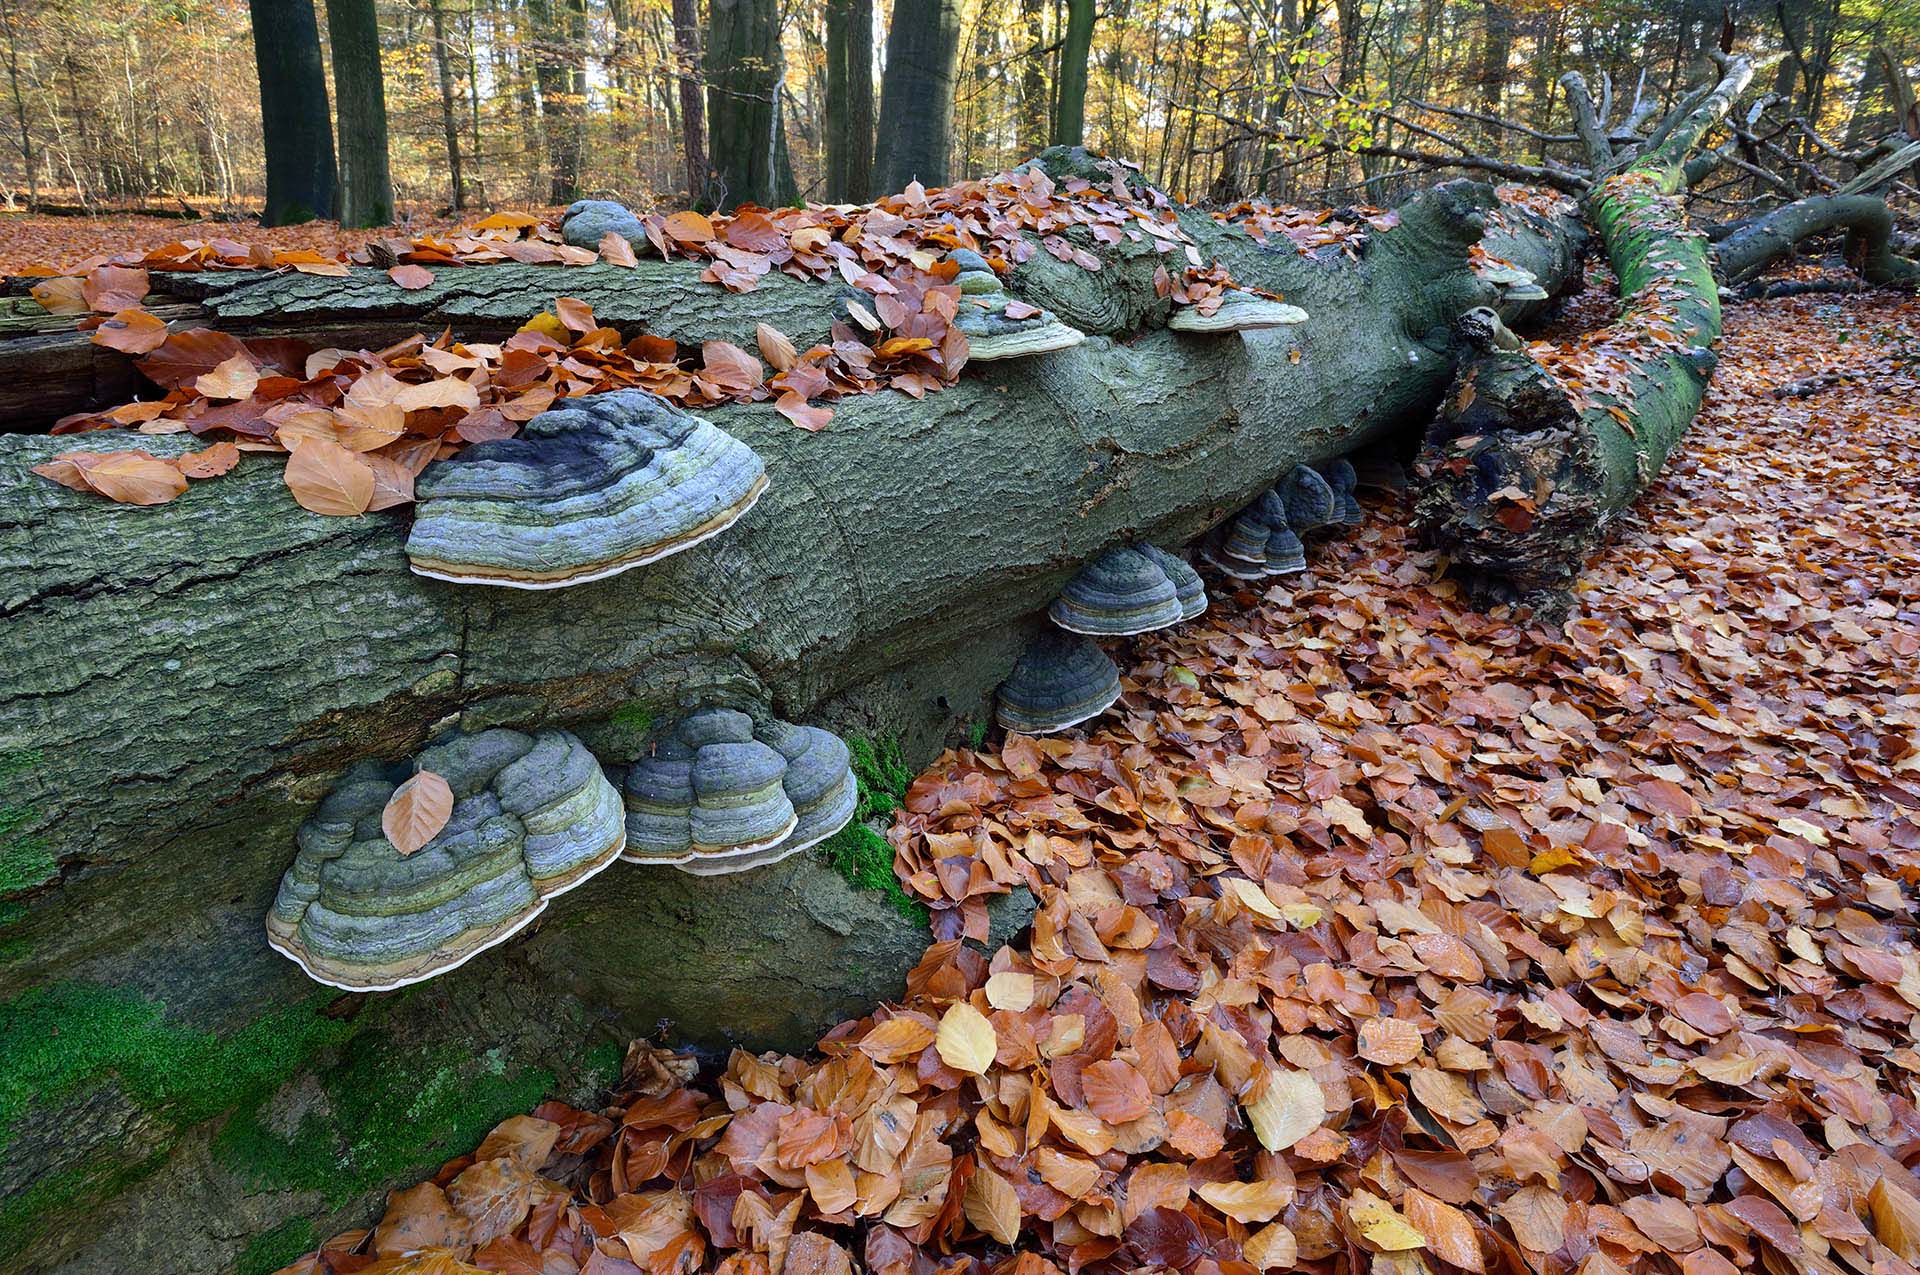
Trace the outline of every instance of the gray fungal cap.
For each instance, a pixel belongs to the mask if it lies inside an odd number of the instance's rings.
[[[1335,491],[1319,472],[1306,466],[1296,466],[1275,488],[1285,507],[1287,524],[1296,532],[1308,531],[1332,524],[1336,519],[1338,506]]]
[[[1277,575],[1293,574],[1305,571],[1307,567],[1303,542],[1287,523],[1282,522],[1272,526],[1266,549],[1268,574]]]
[[[564,212],[561,225],[562,240],[570,245],[597,251],[607,232],[614,232],[624,239],[638,252],[649,252],[651,248],[644,226],[637,216],[622,204],[608,200],[587,199],[574,202]]]
[[[1203,582],[1199,574],[1186,560],[1155,545],[1143,543],[1137,547],[1160,565],[1174,584],[1181,607],[1183,621],[1194,619],[1206,611],[1208,600]]]
[[[1146,632],[1176,624],[1184,617],[1177,586],[1159,562],[1136,547],[1111,548],[1088,563],[1071,579],[1049,609],[1051,621],[1067,631],[1098,636],[1120,636]]]
[[[1068,348],[1085,340],[1085,334],[1043,309],[1017,319],[1007,316],[1008,305],[1013,301],[996,274],[978,254],[966,249],[955,249],[948,257],[962,268],[955,281],[963,293],[954,325],[967,337],[970,361],[983,362],[1027,356]]]
[[[543,910],[548,899],[584,882],[619,856],[625,842],[619,795],[580,740],[557,730],[534,736],[498,729],[453,738],[422,751],[411,768],[364,764],[347,773],[297,834],[298,851],[266,919],[268,942],[320,983],[353,990],[388,990],[428,979],[515,935]],[[455,800],[449,820],[435,837],[412,855],[402,856],[382,831],[382,814],[396,787],[413,769],[430,770],[447,780]]]
[[[829,731],[770,719],[760,724],[743,712],[711,707],[690,713],[656,737],[652,754],[629,768],[626,785],[628,860],[674,865],[700,876],[742,871],[781,860],[836,833],[853,816],[857,795],[847,746]]]
[[[1176,308],[1166,323],[1170,330],[1194,333],[1217,333],[1259,330],[1292,326],[1305,323],[1310,315],[1299,307],[1262,297],[1239,288],[1229,288],[1223,295],[1219,306],[1210,313],[1204,313],[1199,305],[1183,305]]]
[[[1007,679],[998,687],[995,718],[1003,728],[1030,734],[1055,733],[1100,715],[1116,701],[1121,693],[1117,667],[1104,651],[1088,637],[1051,629],[1038,636],[1026,647]]]
[[[1251,512],[1243,512],[1202,551],[1204,557],[1232,577],[1243,579],[1257,579],[1267,574],[1266,545],[1271,535],[1271,528]]]
[[[417,481],[418,511],[406,548],[414,573],[441,579],[531,589],[553,588],[600,579],[678,552],[718,534],[748,511],[768,485],[764,465],[751,449],[717,427],[643,391],[629,389],[580,399],[534,418],[517,437],[478,444],[428,467]]]
[[[1320,467],[1320,472],[1333,492],[1335,499],[1335,522],[1351,526],[1364,522],[1365,514],[1356,497],[1357,474],[1351,462],[1343,458],[1338,458]]]

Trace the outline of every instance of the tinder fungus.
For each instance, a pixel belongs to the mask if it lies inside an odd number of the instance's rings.
[[[1206,611],[1208,602],[1203,581],[1198,573],[1184,558],[1151,544],[1144,543],[1136,547],[1160,565],[1174,585],[1181,608],[1182,621],[1194,619]]]
[[[531,735],[500,728],[452,738],[428,748],[406,766],[365,763],[348,772],[296,835],[299,849],[265,921],[269,944],[322,984],[353,990],[388,990],[428,979],[515,935],[543,910],[549,898],[579,884],[611,863],[625,845],[621,799],[583,743],[563,731]],[[444,778],[453,796],[452,811],[437,834],[411,854],[403,854],[382,830],[382,816],[397,787],[418,769]]]
[[[1210,313],[1204,313],[1202,305],[1184,305],[1177,308],[1170,317],[1167,325],[1171,330],[1192,333],[1217,333],[1261,330],[1298,325],[1307,322],[1308,313],[1296,306],[1273,300],[1236,288],[1225,291],[1218,307]]]
[[[1111,706],[1122,694],[1117,668],[1104,651],[1088,637],[1050,629],[1030,642],[997,692],[996,719],[1003,728],[1030,734],[1052,734],[1097,716]]]
[[[1070,632],[1100,636],[1120,636],[1142,633],[1180,623],[1184,613],[1176,584],[1161,563],[1136,547],[1124,546],[1107,550],[1083,566],[1048,609],[1053,623]]]
[[[1086,334],[1060,321],[1052,312],[1012,298],[986,260],[968,249],[955,249],[947,258],[961,268],[955,281],[963,292],[954,324],[967,337],[969,361],[983,362],[1028,356],[1067,348],[1084,341]]]
[[[533,418],[518,437],[483,442],[427,467],[417,482],[418,514],[406,548],[415,573],[458,582],[543,590],[600,579],[676,553],[720,533],[748,511],[768,485],[763,462],[750,448],[715,426],[639,389],[582,398]]]

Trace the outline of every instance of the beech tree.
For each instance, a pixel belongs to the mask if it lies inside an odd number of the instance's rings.
[[[373,0],[326,0],[329,42],[332,55],[338,123],[339,177],[339,218],[344,227],[384,226],[393,220],[393,198],[388,155],[388,124],[383,82],[379,26]]]
[[[873,0],[826,0],[826,156],[825,193],[828,200],[848,202],[865,200],[871,191],[873,163]]]
[[[880,117],[883,122],[876,151],[875,180],[882,189],[902,189],[915,180],[930,187],[948,182],[960,17],[958,0],[896,0],[889,32]]]
[[[250,0],[249,8],[260,91],[263,146],[265,154],[266,196],[262,220],[267,225],[293,224],[333,215],[337,207],[336,172],[325,75],[312,0]]]
[[[776,0],[712,0],[705,60],[712,183],[710,193],[715,206],[726,210],[748,202],[767,206],[781,201],[780,183],[783,169],[789,186],[792,174],[786,164],[778,106],[783,62],[779,40],[780,28]]]

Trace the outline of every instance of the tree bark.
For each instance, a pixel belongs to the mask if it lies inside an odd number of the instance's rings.
[[[927,187],[944,186],[948,182],[955,83],[954,70],[959,38],[959,0],[896,0],[888,39],[874,180],[884,190],[902,190],[915,181]]]
[[[1424,484],[1416,510],[1416,523],[1489,597],[1529,599],[1555,607],[1608,526],[1651,482],[1697,412],[1712,371],[1720,328],[1719,297],[1704,237],[1690,232],[1683,207],[1684,161],[1703,134],[1724,117],[1753,74],[1750,61],[1732,61],[1720,82],[1666,131],[1662,143],[1598,184],[1588,202],[1588,219],[1611,260],[1625,305],[1619,325],[1651,354],[1625,356],[1625,388],[1577,402],[1524,348],[1490,348],[1465,363],[1425,442],[1416,469]]]
[[[621,865],[553,904],[537,931],[407,995],[331,997],[265,948],[259,927],[300,820],[354,759],[405,755],[451,723],[574,729],[610,767],[630,760],[652,721],[704,702],[753,702],[854,738],[899,740],[911,766],[965,731],[1067,577],[1105,547],[1139,538],[1177,545],[1228,516],[1294,464],[1322,461],[1425,419],[1451,376],[1454,317],[1489,296],[1469,265],[1492,196],[1460,182],[1421,195],[1355,259],[1267,250],[1202,213],[1180,214],[1201,255],[1308,310],[1305,326],[1242,336],[1191,337],[1166,330],[1153,243],[1067,236],[1103,259],[1095,273],[1037,251],[1008,284],[1092,334],[1071,351],[968,368],[958,384],[917,401],[891,392],[842,400],[825,432],[801,433],[764,403],[705,412],[765,458],[773,486],[746,519],[697,549],[560,596],[443,585],[407,572],[400,512],[331,520],[297,510],[273,461],[257,457],[155,509],[110,505],[31,476],[26,466],[67,448],[183,450],[193,439],[124,434],[0,438],[0,604],[9,677],[0,695],[0,770],[8,784],[0,848],[14,899],[0,924],[0,1009],[38,1039],[35,1014],[76,997],[120,1015],[157,1015],[202,1058],[270,1036],[271,1066],[223,1069],[192,1104],[124,1085],[89,1036],[76,1038],[73,1074],[40,1084],[0,1165],[0,1193],[54,1182],[14,1229],[8,1269],[38,1270],[69,1256],[104,1272],[132,1243],[164,1270],[228,1265],[243,1236],[304,1215],[323,1233],[365,1217],[346,1207],[465,1145],[548,1089],[577,1095],[588,1019],[616,1039],[671,1019],[668,1040],[788,1048],[899,989],[927,934],[811,856],[721,882]],[[836,288],[772,276],[742,296],[698,283],[698,264],[647,261],[636,270],[494,266],[445,271],[423,298],[366,269],[345,280],[264,274],[180,276],[215,322],[325,331],[443,317],[462,334],[514,324],[560,289],[593,301],[602,319],[694,344],[773,320],[802,345],[830,326]],[[409,1112],[442,1090],[470,1096],[471,1121],[435,1144],[417,1116],[375,1135],[353,1120],[390,1109]],[[1548,221],[1508,227],[1495,255],[1554,259],[1555,249],[1516,241],[1571,229]],[[1083,154],[1051,154],[1055,178],[1099,172]]]
[[[777,90],[782,68],[777,7],[774,0],[711,0],[705,62],[713,206],[725,210],[749,203],[769,207],[777,202]]]
[[[462,155],[455,103],[455,82],[448,43],[444,12],[444,0],[429,0],[429,5],[440,96],[443,134],[448,163],[451,194],[450,206],[455,212],[466,208]]]
[[[1715,273],[1728,285],[1747,283],[1792,252],[1803,240],[1836,230],[1846,231],[1844,258],[1865,283],[1875,286],[1905,283],[1920,278],[1920,264],[1895,254],[1892,245],[1894,219],[1884,200],[1872,194],[1811,196],[1782,207],[1747,223],[1717,244],[1714,250]]]
[[[872,0],[828,0],[826,16],[826,198],[833,202],[860,202],[868,198],[872,188],[873,148],[874,133],[872,67],[874,49]]]
[[[261,99],[267,186],[262,222],[269,226],[293,224],[332,216],[337,208],[336,175],[325,74],[312,0],[250,0],[249,7]]]
[[[1084,140],[1085,103],[1088,83],[1089,57],[1096,18],[1094,0],[1068,0],[1068,20],[1061,53],[1058,100],[1052,139],[1054,145],[1079,146]]]
[[[702,70],[698,0],[672,0],[672,19],[682,137],[682,152],[685,165],[689,207],[708,208],[712,206],[709,194],[710,171],[707,157],[705,112],[699,76]]]
[[[384,93],[379,29],[374,0],[326,0],[329,41],[332,55],[338,127],[340,222],[346,228],[384,227],[393,221],[393,198],[388,156],[388,124]],[[435,23],[438,30],[439,18],[436,6]]]

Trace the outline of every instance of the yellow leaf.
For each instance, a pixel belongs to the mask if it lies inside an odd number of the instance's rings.
[[[1004,1245],[1011,1246],[1016,1240],[1022,1211],[1014,1187],[986,1164],[978,1164],[963,1196],[963,1208],[968,1221],[977,1229]]]
[[[570,337],[566,327],[557,316],[552,313],[543,311],[530,319],[517,330],[521,332],[537,332],[564,344],[569,343]]]
[[[1222,895],[1233,899],[1243,907],[1259,916],[1276,921],[1283,920],[1283,914],[1258,884],[1244,878],[1223,879]]]
[[[1297,929],[1304,930],[1319,924],[1324,917],[1324,910],[1315,905],[1304,903],[1290,903],[1282,905],[1280,910],[1287,921]]]
[[[1194,1188],[1195,1193],[1220,1212],[1243,1224],[1268,1222],[1292,1201],[1294,1194],[1293,1183],[1277,1180],[1265,1180],[1254,1182],[1230,1182],[1202,1183]]]
[[[1348,1220],[1367,1241],[1383,1251],[1393,1252],[1425,1248],[1427,1238],[1386,1201],[1365,1191],[1356,1191],[1347,1206]]]
[[[968,1002],[962,1001],[952,1005],[941,1019],[935,1039],[936,1051],[944,1063],[955,1070],[969,1074],[984,1074],[993,1061],[997,1050],[997,1036],[991,1022]]]
[[[1030,1008],[1036,997],[1036,980],[1033,974],[1010,971],[1004,971],[990,976],[985,986],[985,992],[989,1005],[994,1009],[1018,1013]]]
[[[1276,1152],[1288,1149],[1319,1127],[1326,1114],[1324,1095],[1314,1077],[1308,1072],[1266,1065],[1266,1081],[1257,1099],[1245,1105],[1246,1114],[1265,1150]]]

